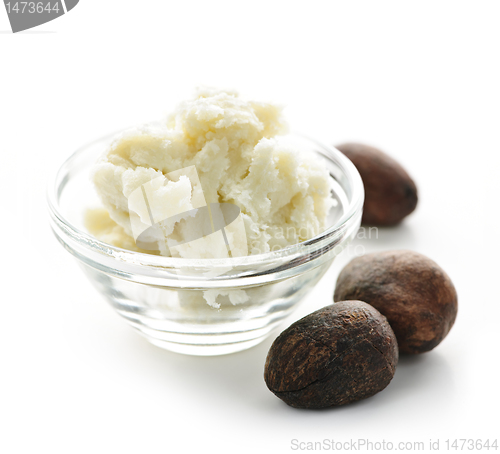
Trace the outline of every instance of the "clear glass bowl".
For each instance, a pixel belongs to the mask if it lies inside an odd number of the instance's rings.
[[[92,167],[111,139],[111,135],[80,148],[69,158],[49,181],[48,198],[52,229],[58,240],[79,262],[88,278],[122,317],[153,344],[179,353],[199,355],[216,355],[236,352],[256,345],[286,318],[323,275],[336,257],[356,234],[360,224],[364,194],[361,178],[352,163],[339,151],[298,134],[285,137],[300,149],[317,155],[329,171],[333,185],[332,196],[337,204],[331,211],[328,228],[313,239],[274,252],[237,258],[217,259],[190,259],[156,256],[123,249],[101,242],[85,231],[83,218],[86,210],[101,205],[89,177]],[[210,307],[204,299],[205,292],[218,293],[219,308]],[[245,291],[247,301],[240,304],[231,304],[227,294],[240,294]]]

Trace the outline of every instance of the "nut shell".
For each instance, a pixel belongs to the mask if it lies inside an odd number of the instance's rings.
[[[280,334],[271,347],[266,360],[264,377],[268,388],[288,405],[300,408],[321,408],[342,405],[372,396],[386,387],[393,377],[398,359],[398,349],[395,336],[385,317],[370,305],[360,301],[343,301],[318,310],[296,322]]]
[[[376,148],[361,144],[353,143],[346,143],[336,147],[351,160],[359,172],[363,182],[365,191],[365,198],[362,222],[367,225],[382,226],[390,226],[398,224],[404,218],[415,210],[418,200],[417,189],[413,180],[399,163],[389,156]]]
[[[340,301],[347,299],[361,299],[373,306],[386,316],[397,338],[400,353],[415,354],[426,352],[437,346],[449,332],[456,318],[458,307],[457,295],[454,285],[446,273],[435,262],[423,255],[412,251],[388,251],[369,254],[354,259],[343,269],[338,278],[333,300]]]

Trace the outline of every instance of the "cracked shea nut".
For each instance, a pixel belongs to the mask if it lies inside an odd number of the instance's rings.
[[[421,254],[411,251],[399,250],[368,254],[354,259],[343,269],[338,278],[333,300],[340,301],[347,299],[361,299],[374,307],[386,316],[398,340],[400,353],[416,354],[426,352],[437,346],[447,335],[454,323],[458,307],[456,290],[448,275],[433,261]]]
[[[365,188],[365,198],[362,222],[367,225],[382,226],[391,226],[399,223],[416,208],[418,199],[416,186],[413,180],[398,162],[378,149],[366,145],[355,143],[346,143],[336,147],[352,161],[360,174]]]
[[[343,405],[372,396],[386,387],[393,377],[398,359],[398,348],[395,336],[385,317],[370,305],[360,301],[342,301],[314,312],[293,324],[279,335],[271,347],[266,360],[264,378],[269,389],[277,396],[290,406],[300,408],[320,408]]]

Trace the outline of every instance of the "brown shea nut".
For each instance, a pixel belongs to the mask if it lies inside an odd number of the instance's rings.
[[[345,299],[360,299],[373,306],[386,316],[396,336],[400,353],[416,354],[426,352],[437,346],[447,335],[454,323],[458,307],[456,290],[448,275],[433,261],[421,254],[411,251],[400,250],[368,254],[354,259],[343,269],[338,278],[334,295],[334,301],[341,301]]]
[[[300,408],[320,408],[343,405],[372,396],[386,387],[393,377],[398,359],[398,349],[395,336],[385,317],[370,305],[360,301],[342,301],[314,312],[296,322],[280,334],[271,346],[266,360],[264,378],[269,389],[277,396],[290,406]]]
[[[417,189],[415,183],[401,165],[388,155],[377,149],[366,145],[355,143],[347,143],[335,147],[351,160],[359,172],[363,182],[365,191],[365,198],[363,212],[362,223],[367,225],[382,226],[391,226],[399,223],[408,215],[414,211],[418,202]]]

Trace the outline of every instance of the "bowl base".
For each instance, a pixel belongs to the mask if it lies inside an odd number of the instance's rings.
[[[267,326],[265,329],[261,329],[238,333],[212,334],[184,334],[162,331],[152,330],[143,326],[132,325],[135,330],[152,344],[158,347],[177,353],[195,356],[216,356],[234,353],[248,349],[257,345],[268,337],[278,324],[277,323],[272,326]]]
[[[196,345],[175,343],[156,339],[148,338],[148,341],[152,344],[156,346],[176,353],[194,356],[217,356],[235,353],[248,349],[257,345],[263,341],[266,337],[265,335],[264,337],[242,342],[231,344],[209,345]]]

